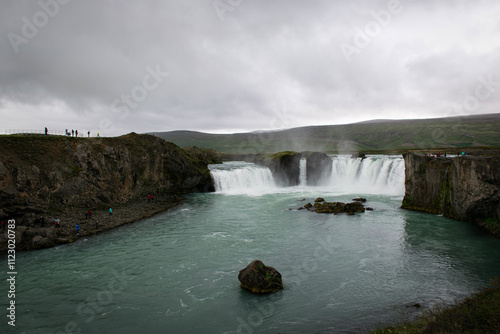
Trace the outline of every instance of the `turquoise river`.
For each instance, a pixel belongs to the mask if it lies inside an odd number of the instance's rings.
[[[0,332],[32,333],[365,333],[380,326],[403,320],[439,303],[450,304],[486,287],[493,278],[500,276],[500,241],[489,236],[474,225],[433,215],[401,210],[400,206],[404,192],[404,166],[401,156],[354,159],[333,156],[332,171],[327,171],[321,186],[307,186],[307,175],[301,172],[299,186],[285,188],[277,186],[268,169],[241,162],[234,162],[210,166],[218,190],[214,193],[192,194],[184,197],[185,204],[170,211],[75,243],[38,251],[17,253],[16,310],[16,328],[8,326],[5,316],[0,326]],[[283,276],[284,290],[271,295],[254,295],[241,289],[237,278],[238,272],[254,259],[260,259],[267,265],[275,267]],[[367,197],[366,205],[375,209],[354,216],[321,214],[297,209],[320,196],[329,201],[350,202],[353,197]],[[8,292],[8,285],[4,280],[3,291]],[[4,295],[2,302],[5,315],[6,299]],[[1,262],[8,263],[4,255]]]

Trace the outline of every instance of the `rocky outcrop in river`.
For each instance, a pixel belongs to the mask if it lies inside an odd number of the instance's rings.
[[[267,294],[280,291],[283,287],[282,278],[281,274],[274,268],[272,267],[265,266],[263,262],[259,260],[254,260],[246,267],[240,271],[238,277],[241,287],[253,293],[260,294]]]
[[[472,222],[484,227],[496,235],[500,235],[500,157],[475,157],[471,156],[448,158],[443,157],[437,158],[408,152],[404,156],[405,166],[405,184],[406,190],[403,202],[402,208],[438,214],[458,220]]]
[[[323,197],[318,197],[315,201],[314,205],[308,203],[302,207],[301,206],[298,210],[308,209],[307,210],[319,213],[329,213],[333,214],[346,213],[349,215],[353,215],[356,213],[361,213],[366,211],[373,211],[373,208],[364,206],[363,203],[366,202],[366,198],[354,198],[352,203],[334,202],[326,202]]]

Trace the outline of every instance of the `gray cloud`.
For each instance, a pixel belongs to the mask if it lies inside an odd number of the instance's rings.
[[[499,112],[500,71],[497,65],[500,61],[500,4],[492,0],[446,2],[397,0],[383,1],[358,1],[354,4],[343,1],[279,1],[175,0],[146,2],[61,0],[21,1],[10,0],[0,3],[0,116],[2,120],[0,130],[15,128],[42,128],[47,125],[55,129],[78,127],[113,135],[134,131],[139,132],[184,129],[207,131],[246,131],[316,124],[344,123],[377,118],[398,118],[444,116],[462,114]],[[491,82],[495,92],[464,109],[454,107],[473,95],[482,78]]]

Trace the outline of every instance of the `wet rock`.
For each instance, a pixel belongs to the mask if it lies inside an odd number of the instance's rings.
[[[335,214],[344,213],[353,214],[357,212],[365,212],[365,208],[361,202],[353,202],[349,203],[337,202],[328,202],[324,201],[315,201],[314,207],[309,203],[303,207],[310,211],[314,211],[318,213],[328,213]]]
[[[365,203],[367,200],[366,198],[359,197],[357,198],[352,199],[353,201]]]
[[[54,240],[48,237],[36,236],[32,239],[32,247],[35,248],[46,248],[54,246],[55,244]]]
[[[362,158],[362,159],[366,158],[366,155],[363,153],[357,152],[359,153],[355,153],[351,155],[351,158]]]
[[[325,202],[324,198],[320,197],[319,197],[315,199],[315,202]]]
[[[365,209],[362,203],[358,202],[350,202],[352,203],[347,203],[345,206],[345,210],[348,212],[365,212]]]
[[[253,293],[260,294],[267,294],[277,292],[283,289],[282,278],[281,274],[276,269],[272,267],[265,266],[263,262],[259,260],[254,260],[245,268],[240,271],[238,277],[241,284],[241,287]]]

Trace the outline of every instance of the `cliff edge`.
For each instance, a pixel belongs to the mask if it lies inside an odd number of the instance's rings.
[[[36,236],[64,239],[73,238],[65,228],[71,228],[72,234],[76,224],[85,223],[80,220],[88,210],[106,212],[110,207],[115,208],[137,203],[146,203],[148,194],[155,194],[157,204],[149,209],[137,204],[133,214],[138,219],[149,216],[151,212],[158,212],[180,202],[176,195],[184,193],[214,191],[213,182],[207,166],[207,152],[200,150],[188,151],[154,136],[131,133],[125,136],[109,138],[82,138],[51,136],[0,136],[0,220],[16,219],[17,234],[23,234],[25,229],[30,230],[31,237],[20,241],[19,248],[37,248],[30,240]],[[46,226],[56,218],[61,220],[63,227],[55,237],[53,223],[50,231],[46,231],[37,223],[41,216],[45,216]],[[114,216],[114,221],[110,228],[132,220],[129,214],[121,219]],[[101,219],[99,229],[106,229],[106,219]]]
[[[405,167],[405,183],[406,191],[401,208],[443,215],[453,219],[475,223],[485,228],[496,236],[500,236],[500,158],[495,156],[485,157],[470,156],[449,158],[442,157],[438,158],[408,152],[404,155]]]

